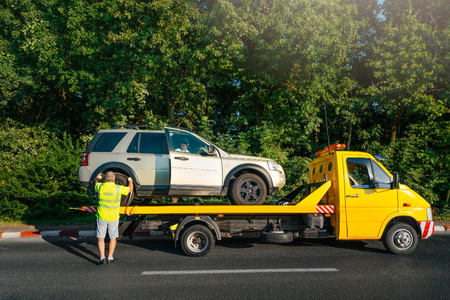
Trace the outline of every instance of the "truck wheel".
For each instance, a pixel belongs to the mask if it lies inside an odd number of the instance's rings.
[[[414,251],[418,243],[418,235],[414,228],[407,224],[403,223],[398,223],[391,226],[386,233],[383,238],[383,243],[388,251],[394,254],[408,254]]]
[[[198,257],[205,255],[213,249],[215,241],[212,233],[210,229],[203,225],[193,225],[184,231],[181,238],[181,245],[184,252],[186,254],[189,256],[193,256]]]
[[[260,240],[263,242],[268,243],[274,243],[278,244],[285,243],[289,243],[293,241],[293,236],[292,232],[275,231],[272,231],[268,232],[261,232],[260,236]]]
[[[116,173],[115,171],[116,180],[115,178],[115,184],[124,186],[128,186],[128,177],[125,175],[120,173]],[[132,201],[134,197],[134,190],[133,190],[126,196],[122,196],[121,199],[121,206],[125,206],[129,205]]]
[[[234,182],[232,186],[231,196],[231,200],[233,204],[240,205],[261,205],[265,200],[267,195],[267,191],[265,182],[258,176],[254,174],[250,173],[246,173],[239,176]]]

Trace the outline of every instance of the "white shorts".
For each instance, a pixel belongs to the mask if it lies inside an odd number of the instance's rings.
[[[119,222],[121,220],[117,219],[116,221],[105,221],[98,218],[97,219],[97,232],[96,237],[99,238],[105,238],[106,236],[107,231],[108,233],[110,238],[118,238],[119,236],[118,232]]]

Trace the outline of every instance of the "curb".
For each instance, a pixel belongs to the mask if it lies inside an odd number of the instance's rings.
[[[450,231],[450,226],[448,225],[443,226],[437,225],[435,225],[435,232],[440,231]]]
[[[0,232],[0,239],[17,238],[29,238],[52,237],[96,237],[96,230],[54,230],[52,231],[34,231],[12,232]],[[133,232],[133,236],[152,236],[152,232],[149,230],[136,230]],[[450,225],[443,225],[445,226],[435,225],[435,232],[441,232],[450,231]]]
[[[96,237],[96,230],[53,230],[51,231],[34,231],[12,232],[0,232],[0,239],[17,238],[29,238],[52,237]],[[150,230],[136,230],[133,232],[133,236],[150,236]]]
[[[0,239],[26,238],[54,237],[95,237],[97,232],[96,230],[47,230],[43,231],[22,231],[16,232],[0,231]],[[133,232],[133,236],[151,236],[152,234],[150,230],[136,230]],[[440,231],[450,231],[450,225],[445,225],[443,226],[437,225],[433,228],[435,232]]]

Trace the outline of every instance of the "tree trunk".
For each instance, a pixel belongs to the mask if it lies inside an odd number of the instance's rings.
[[[257,126],[261,126],[262,122],[262,118],[264,111],[264,107],[260,102],[260,95],[258,92],[254,92],[253,96],[255,113],[255,118],[256,124]]]
[[[349,131],[347,143],[347,150],[350,150],[351,149],[351,145],[352,129],[352,125],[350,121]]]
[[[164,89],[165,100],[166,104],[166,109],[167,117],[169,120],[169,124],[174,125],[174,103],[173,103],[169,87],[166,86]]]
[[[395,142],[397,134],[397,124],[394,124],[392,130],[391,136],[391,140],[390,142],[391,144]]]

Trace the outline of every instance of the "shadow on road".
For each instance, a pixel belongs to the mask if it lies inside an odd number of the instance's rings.
[[[162,252],[170,254],[179,255],[184,255],[180,247],[175,248],[175,243],[170,236],[160,237],[140,236],[142,237],[134,237],[130,240],[128,237],[124,237],[119,240],[118,243],[126,244],[132,246],[142,248],[154,252]]]
[[[94,246],[97,250],[97,240],[92,238],[76,237],[42,237],[44,240],[53,245],[61,248],[69,253],[86,260],[87,261],[94,264],[98,264],[99,258],[98,253],[92,251],[86,247],[86,245]]]
[[[322,239],[305,239],[299,238],[290,243],[284,244],[278,244],[278,246],[287,247],[298,247],[299,251],[305,247],[328,247],[355,251],[359,251],[384,254],[388,253],[379,241],[338,241],[332,238]],[[98,264],[99,259],[97,247],[97,239],[93,237],[43,237],[44,240],[64,250],[93,264]],[[118,248],[121,244],[134,247],[138,247],[153,252],[161,252],[181,256],[185,256],[180,246],[176,247],[174,242],[170,236],[160,237],[141,236],[130,239],[125,237],[118,240]],[[216,241],[215,246],[233,249],[246,249],[265,244],[260,241],[258,237],[239,237],[235,238],[224,238],[220,241]],[[106,241],[106,247],[108,250],[108,238]]]
[[[328,247],[351,250],[354,251],[360,251],[376,253],[389,253],[384,248],[381,242],[377,241],[363,241],[359,240],[343,241],[339,241],[335,239],[331,238],[317,239],[311,239],[297,238],[293,242],[285,244],[278,244],[279,246],[288,247]],[[249,248],[259,244],[265,244],[257,238],[228,238],[216,242],[216,245],[220,247],[233,248],[237,249],[240,248]]]

